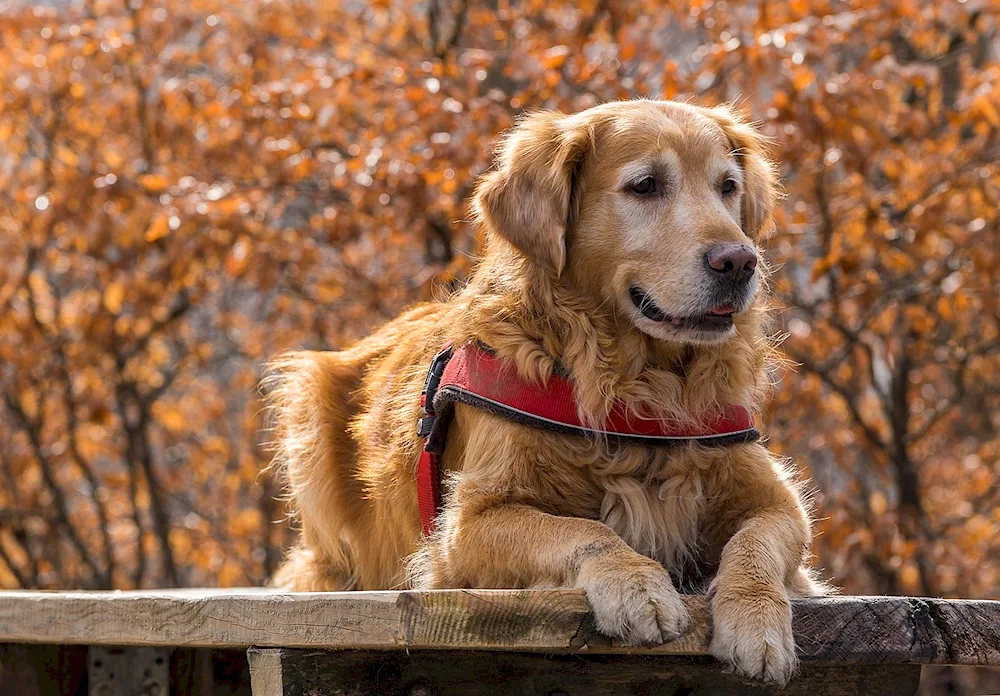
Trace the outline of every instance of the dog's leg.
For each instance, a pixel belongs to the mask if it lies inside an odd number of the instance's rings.
[[[354,581],[342,566],[318,557],[316,553],[308,548],[300,546],[291,549],[275,573],[269,585],[283,590],[312,592],[321,591],[341,591],[353,589]]]
[[[687,628],[690,617],[667,571],[658,563],[634,551],[607,526],[594,520],[550,515],[528,505],[486,501],[463,492],[461,505],[449,509],[441,518],[442,529],[419,557],[416,584],[428,587],[521,587],[536,585],[555,585],[582,588],[586,593],[601,632],[633,644],[660,643],[678,638]]]
[[[302,542],[290,550],[276,571],[270,583],[274,587],[289,591],[344,591],[357,589],[357,564],[353,562],[349,549],[346,544],[329,538],[321,539],[311,532],[308,526],[304,526]]]
[[[813,570],[805,566],[801,566],[786,585],[791,598],[796,598],[835,595],[840,591],[837,588],[819,579]]]
[[[808,525],[799,509],[771,508],[757,511],[745,520],[723,549],[719,570],[710,590],[714,625],[712,652],[717,658],[729,663],[739,674],[781,683],[787,682],[797,667],[788,586],[798,589],[802,582],[800,568],[808,538]]]

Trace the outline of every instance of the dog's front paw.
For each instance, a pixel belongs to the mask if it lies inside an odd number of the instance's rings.
[[[597,628],[601,633],[634,645],[669,642],[684,634],[690,624],[690,615],[666,570],[658,563],[635,553],[634,558],[615,555],[597,557],[587,562],[581,572],[578,585],[585,591],[594,614]]]
[[[792,630],[791,606],[786,592],[780,588],[748,583],[747,587],[715,586],[712,599],[713,624],[714,630],[710,651],[716,658],[727,663],[740,675],[780,684],[786,684],[798,667]]]

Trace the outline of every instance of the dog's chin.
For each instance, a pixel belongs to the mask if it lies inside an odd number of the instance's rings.
[[[746,308],[729,304],[719,304],[704,311],[686,314],[676,313],[669,313],[658,305],[638,287],[634,286],[629,289],[629,309],[633,324],[642,332],[656,339],[685,344],[696,344],[707,345],[723,343],[736,334],[735,319]]]
[[[647,335],[655,339],[684,344],[705,345],[722,344],[736,334],[735,324],[731,321],[726,327],[705,329],[696,327],[676,326],[649,319],[635,311],[632,318],[634,326]]]

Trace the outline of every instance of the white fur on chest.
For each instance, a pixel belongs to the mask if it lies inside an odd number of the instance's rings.
[[[706,505],[704,478],[698,469],[677,470],[670,466],[666,454],[658,453],[630,473],[607,472],[601,478],[605,492],[601,509],[601,520],[610,527],[635,550],[662,563],[669,570],[680,571],[685,563],[697,555],[699,540],[698,536]]]

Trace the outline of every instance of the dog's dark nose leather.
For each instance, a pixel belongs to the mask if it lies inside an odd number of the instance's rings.
[[[710,248],[705,257],[706,264],[713,273],[735,281],[747,281],[754,274],[758,259],[756,253],[749,245],[740,243],[721,243]]]

